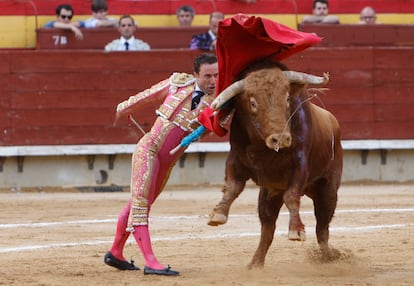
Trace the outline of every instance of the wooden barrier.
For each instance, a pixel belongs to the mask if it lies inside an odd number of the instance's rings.
[[[76,39],[73,32],[67,30],[44,28],[36,29],[36,45],[37,49],[99,49],[103,50],[106,44],[120,37],[119,31],[115,28],[107,28],[81,29],[84,36],[83,40]],[[206,32],[209,27],[200,26],[196,27],[186,27],[182,28],[176,27],[142,27],[138,28],[134,36],[148,43],[152,49],[186,49],[188,48],[193,35]]]
[[[299,24],[299,30],[301,31],[315,33],[324,39],[317,46],[414,46],[414,25],[388,25],[383,24],[371,25],[352,25],[318,24]]]
[[[405,64],[414,60],[414,49],[410,47],[338,47],[332,48],[320,47],[309,49],[286,60],[285,64],[294,69],[320,75],[324,72],[330,72],[329,91],[324,95],[320,95],[320,104],[332,112],[340,120],[342,139],[414,139],[414,100],[412,96],[412,91],[414,87],[414,66]],[[319,99],[313,101],[318,104]]]
[[[0,93],[2,97],[0,104],[0,125],[1,129],[0,146],[52,145],[121,144],[134,144],[142,136],[137,128],[129,126],[124,122],[117,126],[112,126],[116,105],[130,96],[169,76],[174,71],[192,72],[194,57],[200,52],[171,50],[128,53],[106,53],[102,51],[84,50],[36,50],[34,51],[0,51]],[[408,63],[414,62],[414,49],[409,47],[317,47],[307,50],[286,60],[285,64],[292,69],[319,75],[325,72],[330,72],[331,78],[328,91],[312,101],[327,108],[338,118],[342,129],[342,139],[351,140],[374,139],[414,139],[414,100],[411,93],[414,88],[414,67]],[[156,104],[137,114],[136,119],[147,131],[154,121]],[[202,141],[207,142],[222,142],[228,139],[209,135]]]

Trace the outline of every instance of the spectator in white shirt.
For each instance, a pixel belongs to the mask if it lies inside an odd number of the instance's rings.
[[[151,48],[149,44],[141,40],[134,37],[135,32],[137,27],[133,18],[129,15],[125,15],[120,18],[118,25],[118,29],[121,35],[119,39],[114,40],[105,46],[105,51],[141,51],[150,50]]]
[[[85,21],[85,27],[88,28],[111,27],[117,27],[117,20],[114,18],[107,17],[108,9],[108,7],[105,1],[106,0],[94,0],[91,5],[92,15],[93,17],[90,18]]]

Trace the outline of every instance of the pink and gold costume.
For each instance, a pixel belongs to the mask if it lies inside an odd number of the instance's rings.
[[[191,111],[191,101],[195,86],[195,79],[192,75],[184,73],[174,73],[170,78],[163,81],[119,104],[117,108],[117,117],[130,115],[149,104],[164,99],[163,103],[156,112],[158,116],[151,130],[138,142],[132,159],[131,192],[132,199],[128,222],[127,231],[133,232],[135,226],[148,225],[148,217],[151,206],[163,189],[169,177],[172,168],[183,152],[184,148],[172,155],[168,152],[180,144],[181,140],[199,126],[197,119],[199,113],[207,107],[214,100],[214,95],[204,95],[199,105]]]

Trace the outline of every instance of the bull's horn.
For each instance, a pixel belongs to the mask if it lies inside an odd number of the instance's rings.
[[[224,104],[233,97],[244,90],[244,80],[240,80],[233,83],[233,84],[229,86],[218,95],[217,96],[212,103],[211,106],[212,109],[217,110]]]
[[[326,84],[329,80],[329,73],[324,73],[322,77],[312,75],[300,72],[294,71],[283,71],[283,72],[289,80],[291,82],[301,83],[305,84],[322,85]]]

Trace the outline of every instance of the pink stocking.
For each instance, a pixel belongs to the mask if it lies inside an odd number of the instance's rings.
[[[133,235],[144,257],[145,261],[145,265],[151,268],[160,270],[165,268],[166,267],[161,264],[160,264],[154,254],[152,249],[150,236],[149,233],[148,225],[145,225],[141,226],[135,226],[134,229]]]
[[[114,241],[110,250],[113,256],[117,258],[125,261],[126,260],[123,255],[123,249],[130,234],[131,233],[126,231],[128,220],[130,210],[131,206],[131,202],[129,202],[126,206],[121,212],[119,216]]]

